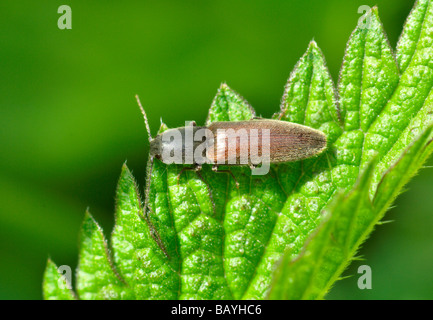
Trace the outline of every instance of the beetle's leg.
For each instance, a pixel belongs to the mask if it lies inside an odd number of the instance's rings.
[[[276,119],[281,120],[284,115],[283,111],[282,110],[279,112],[274,114],[273,117],[273,118],[278,115],[278,118]]]
[[[265,118],[257,116],[253,116],[251,120],[261,120],[265,119]]]
[[[218,166],[217,165],[213,165],[212,168],[213,171],[217,173],[226,173],[230,174],[233,179],[235,182],[236,188],[240,189],[239,188],[239,183],[234,175],[231,171],[232,170],[219,170]]]
[[[179,185],[180,178],[182,174],[186,171],[193,171],[197,172],[201,170],[202,168],[202,166],[200,165],[194,165],[196,166],[188,167],[183,167],[177,177],[177,184]]]
[[[191,126],[195,127],[196,126],[196,122],[194,121],[189,121],[188,125]]]
[[[177,185],[179,185],[181,175],[185,172],[188,171],[195,171],[196,169],[196,167],[183,167],[177,177]]]

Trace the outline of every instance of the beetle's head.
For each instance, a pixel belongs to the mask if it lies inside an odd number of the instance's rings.
[[[150,156],[154,157],[162,161],[163,163],[168,164],[174,163],[178,164],[182,164],[184,159],[184,145],[183,141],[185,133],[185,129],[183,128],[176,128],[167,130],[161,133],[150,141]]]
[[[159,159],[161,159],[162,151],[162,142],[161,135],[159,135],[154,138],[155,139],[150,140],[150,148],[149,152],[151,157],[155,157]]]

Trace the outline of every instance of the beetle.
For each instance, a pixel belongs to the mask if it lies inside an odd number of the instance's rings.
[[[219,165],[236,166],[249,165],[252,170],[252,174],[266,174],[269,170],[269,165],[281,163],[299,161],[319,155],[327,148],[327,139],[325,134],[318,130],[302,125],[285,121],[257,118],[245,121],[233,121],[214,122],[206,126],[197,126],[194,121],[184,127],[167,130],[153,138],[150,133],[150,129],[146,114],[137,94],[136,96],[137,102],[143,115],[149,138],[150,150],[145,201],[145,213],[148,209],[148,198],[154,157],[167,164],[192,164],[192,167],[184,167],[178,175],[178,179],[185,170],[195,170],[202,181],[204,180],[200,173],[202,163],[212,164],[212,170],[216,172],[224,172],[230,174],[238,185],[236,179],[230,170],[220,170]],[[261,163],[260,169],[256,166]]]

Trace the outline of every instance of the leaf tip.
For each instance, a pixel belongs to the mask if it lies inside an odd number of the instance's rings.
[[[54,267],[55,268],[57,269],[57,267],[55,263],[53,261],[50,256],[47,259],[47,260],[45,268],[45,272],[44,279],[45,280],[47,272],[49,272],[50,269]]]
[[[85,211],[84,220],[86,220],[90,218],[90,219],[94,219],[93,218],[90,212],[90,208],[88,206]]]
[[[325,58],[319,46],[315,40],[314,37],[309,43],[308,48],[306,54],[307,57],[315,58],[316,57],[320,57],[320,60],[325,61]]]
[[[81,228],[81,241],[83,241],[87,238],[91,237],[91,236],[95,229],[99,229],[99,226],[96,221],[93,217],[89,210],[89,208],[87,208],[84,216]]]
[[[125,161],[122,165],[121,171],[123,175],[124,172],[128,172],[129,170],[128,165],[127,167],[127,162],[125,159]]]
[[[163,122],[162,118],[160,118],[160,127],[158,131],[158,134],[160,134],[165,131],[169,129],[167,125]]]
[[[226,82],[222,82],[220,85],[219,89],[221,90],[230,89]]]
[[[309,46],[309,48],[314,49],[318,49],[318,47],[317,43],[314,38],[310,41]]]
[[[220,85],[220,86],[217,91],[217,95],[224,95],[231,94],[235,94],[234,90],[229,86],[228,86],[226,82],[222,82]]]
[[[131,180],[134,180],[132,174],[132,173],[126,164],[126,162],[122,165],[121,172],[117,185],[117,190],[116,194],[118,194],[122,188],[123,183],[126,182],[126,183]]]
[[[382,24],[380,18],[379,13],[379,9],[377,5],[376,5],[372,7],[370,11],[371,16],[381,24]]]

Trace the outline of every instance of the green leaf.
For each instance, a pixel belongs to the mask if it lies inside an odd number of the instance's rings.
[[[232,168],[231,170],[240,184],[239,190],[234,187],[234,180],[230,179],[230,187],[226,192],[227,196],[223,224],[223,238],[224,266],[226,278],[233,298],[238,299],[245,295],[253,279],[262,275],[259,269],[263,255],[272,233],[280,210],[284,202],[285,195],[277,180],[270,175],[266,176],[251,176],[250,168]],[[214,121],[226,121],[249,120],[254,116],[254,112],[248,103],[227,86],[223,84],[218,92],[209,112],[208,124]],[[234,105],[242,112],[231,112]],[[212,183],[213,177],[208,175],[207,181]],[[217,189],[214,184],[212,190]],[[214,115],[219,111],[219,116]]]
[[[213,122],[222,121],[231,121],[250,120],[255,116],[255,112],[248,102],[224,83],[220,87],[211,105],[206,123],[208,125]]]
[[[249,167],[220,167],[223,173],[213,172],[210,166],[204,165],[200,175],[180,165],[166,165],[155,158],[152,168],[148,163],[149,190],[146,211],[132,173],[123,165],[116,193],[116,220],[109,248],[100,228],[87,212],[82,228],[76,293],[80,299],[265,299],[322,299],[350,262],[407,182],[417,171],[432,151],[433,79],[433,6],[429,0],[419,0],[410,15],[400,38],[395,56],[386,36],[376,8],[370,11],[367,29],[360,26],[354,30],[347,44],[337,89],[326,66],[325,58],[316,43],[312,41],[292,72],[286,85],[279,112],[273,118],[302,124],[323,131],[327,136],[328,148],[323,154],[307,160],[271,166],[270,174],[252,177]],[[212,102],[206,122],[250,120],[255,116],[255,111],[246,100],[223,83]],[[73,298],[72,293],[58,290],[60,276],[54,264],[49,261],[44,278],[44,293],[46,298]],[[168,128],[162,123],[159,133]],[[223,171],[229,169],[233,175]]]
[[[82,227],[81,235],[79,263],[77,277],[77,292],[80,299],[88,300],[95,299],[129,299],[134,297],[133,293],[116,272],[112,263],[109,250],[101,229],[88,211],[86,213]]]
[[[339,193],[324,213],[323,221],[302,252],[296,259],[292,259],[291,252],[286,253],[275,273],[269,299],[321,299],[354,257],[358,248],[365,240],[382,217],[390,204],[404,184],[409,180],[425,159],[423,151],[430,147],[432,127],[430,126],[412,145],[407,148],[399,160],[387,171],[382,180],[373,201],[370,197],[370,192],[372,185],[372,175],[375,165],[375,160],[368,165],[354,188],[347,194]]]
[[[61,273],[60,273],[58,268],[52,260],[48,258],[47,264],[44,275],[43,287],[43,291],[44,299],[49,300],[75,300],[76,298],[73,292],[70,288],[72,288],[71,284],[65,276]]]
[[[421,32],[423,28],[423,24],[426,17],[427,12],[430,1],[428,0],[417,0],[417,2],[410,14],[407,20],[403,31],[397,45],[397,52],[396,56],[399,67],[402,72],[404,72],[410,63],[413,57],[421,38]]]
[[[154,219],[153,223],[145,220],[138,188],[132,175],[124,164],[118,184],[116,207],[116,221],[111,240],[114,251],[114,260],[125,281],[133,288],[137,299],[175,299],[179,290],[178,261],[176,253],[176,240],[170,232],[171,221],[170,216],[166,216],[167,212],[163,212],[163,207],[167,207],[167,187],[162,178],[154,176],[160,171],[155,169],[153,181],[159,181],[159,184],[152,186],[152,193],[160,207],[159,211],[161,219],[167,218],[167,221]],[[161,244],[161,238],[171,240],[175,245],[166,242]],[[174,258],[169,260],[166,255]]]
[[[347,45],[340,76],[339,86],[338,84],[340,106],[346,132],[367,132],[372,123],[381,112],[387,102],[393,93],[399,81],[399,72],[396,64],[395,59],[378,16],[377,8],[373,8],[370,14],[370,20],[368,28],[357,27],[352,34]]]
[[[339,88],[340,104],[344,118],[345,131],[337,141],[336,164],[341,157],[341,168],[357,170],[367,167],[368,184],[363,177],[347,197],[335,196],[331,206],[324,212],[331,216],[328,222],[308,244],[303,255],[295,261],[296,251],[289,249],[275,273],[275,285],[269,297],[277,299],[322,298],[350,261],[359,246],[369,234],[406,182],[420,167],[431,152],[431,148],[426,146],[429,142],[432,109],[431,92],[433,85],[432,73],[429,64],[433,59],[433,52],[426,44],[432,32],[433,9],[430,1],[423,21],[409,17],[403,35],[410,29],[418,29],[414,24],[422,23],[417,48],[412,52],[413,58],[399,78],[395,79],[397,73],[379,21],[376,8],[372,9],[371,21],[372,27],[368,29],[357,28],[349,41],[341,72]],[[352,235],[343,242],[345,251],[338,247],[334,229],[345,221],[352,221],[353,225],[347,223],[345,233]],[[348,170],[341,171],[333,180],[346,179],[357,176]],[[367,165],[374,157],[378,163],[374,167]],[[371,59],[376,67],[370,69],[367,59]],[[359,48],[373,48],[375,43],[376,49],[363,51]],[[336,222],[343,215],[354,215]],[[368,108],[363,106],[374,101],[374,105]],[[416,7],[412,13],[416,15],[420,7]],[[375,94],[365,94],[367,88]],[[351,189],[343,187],[339,189],[348,192]],[[374,208],[368,206],[374,198]],[[417,4],[422,7],[426,4],[422,1]],[[357,145],[348,146],[357,140]],[[372,118],[370,112],[377,113]],[[369,52],[375,53],[371,58]],[[361,73],[354,72],[360,68]],[[420,133],[424,134],[417,140]],[[363,109],[369,112],[363,113]]]
[[[284,189],[284,195],[281,203],[277,208],[277,219],[274,225],[273,231],[256,272],[245,295],[245,299],[260,299],[264,298],[271,281],[274,264],[279,260],[286,249],[290,247],[295,251],[301,250],[304,242],[310,231],[314,229],[320,216],[319,206],[324,206],[324,197],[320,195],[320,191],[328,192],[331,179],[328,171],[328,153],[333,154],[331,147],[328,152],[320,157],[304,161],[281,165],[276,168],[279,181]],[[342,131],[335,96],[336,96],[333,84],[322,54],[314,40],[309,46],[308,50],[297,64],[286,85],[281,107],[281,113],[275,117],[293,122],[310,126],[326,133],[330,147]],[[320,180],[320,185],[308,182],[315,178]]]

